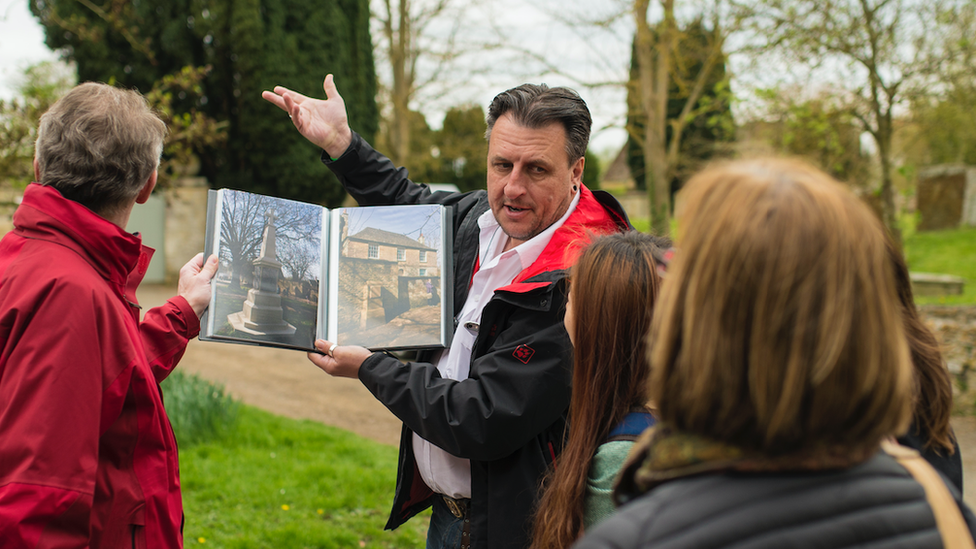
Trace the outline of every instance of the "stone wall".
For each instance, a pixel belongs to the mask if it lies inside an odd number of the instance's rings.
[[[398,300],[398,278],[395,261],[381,261],[347,257],[342,258],[343,269],[338,281],[338,321],[341,328],[370,328],[360,324],[368,318],[379,324],[386,323],[387,309],[393,310]],[[372,288],[376,294],[369,296],[364,294],[368,288]],[[364,314],[364,308],[368,309]]]
[[[156,251],[163,254],[165,261],[165,269],[167,281],[176,281],[180,268],[197,253],[204,251],[204,241],[206,228],[207,198],[208,185],[206,179],[201,177],[187,177],[177,181],[175,185],[162,191],[166,204],[164,250]]]
[[[23,191],[5,186],[0,189],[0,237],[13,229],[12,217],[23,195]]]
[[[950,306],[924,305],[919,308],[922,319],[935,334],[940,343],[945,361],[953,380],[954,403],[957,412],[970,414],[976,411],[976,353],[973,348],[976,344],[976,306]]]

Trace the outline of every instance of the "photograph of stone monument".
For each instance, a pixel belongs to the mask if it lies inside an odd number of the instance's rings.
[[[338,240],[339,244],[337,333],[339,342],[370,347],[380,344],[387,347],[414,347],[435,345],[442,341],[443,295],[441,236],[442,226],[441,209],[436,206],[412,206],[406,209],[382,208],[345,208],[332,213],[339,216]]]
[[[242,311],[228,315],[228,320],[235,330],[255,335],[293,335],[296,331],[296,327],[284,321],[281,299],[278,284],[282,263],[276,259],[276,235],[274,211],[270,210],[266,214],[266,219],[259,257],[253,261],[254,269],[252,287],[248,292]]]
[[[216,335],[311,349],[317,332],[319,291],[321,274],[322,210],[319,206],[248,193],[223,190],[221,199],[219,267],[216,279],[213,318]]]

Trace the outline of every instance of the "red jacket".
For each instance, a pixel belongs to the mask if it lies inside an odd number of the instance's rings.
[[[182,546],[182,513],[176,440],[165,413],[158,383],[170,373],[184,352],[188,339],[199,333],[199,319],[181,296],[147,312],[141,323],[134,292],[145,273],[152,251],[132,235],[50,188],[31,183],[13,219],[16,228],[0,241],[0,546],[6,549],[44,547],[133,547],[173,548]]]

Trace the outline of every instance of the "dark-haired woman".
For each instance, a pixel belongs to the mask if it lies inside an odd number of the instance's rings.
[[[894,269],[896,287],[913,368],[914,393],[912,421],[907,432],[897,439],[900,444],[914,448],[963,493],[963,470],[959,448],[950,425],[950,418],[952,407],[952,389],[950,376],[942,356],[938,341],[919,316],[914,300],[908,268],[902,255],[889,238],[887,242],[888,253]]]
[[[573,389],[569,412],[569,437],[547,480],[535,521],[532,549],[563,549],[573,543],[585,530],[613,513],[612,483],[639,432],[654,422],[646,406],[647,367],[645,342],[660,281],[656,261],[670,245],[669,241],[634,231],[602,237],[590,244],[573,267],[565,324],[574,346]]]

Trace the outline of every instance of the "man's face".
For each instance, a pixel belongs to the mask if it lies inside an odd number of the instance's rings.
[[[584,160],[580,158],[570,165],[567,157],[565,129],[558,121],[538,129],[526,128],[514,122],[507,113],[496,120],[489,139],[487,189],[491,210],[502,229],[511,238],[506,249],[519,245],[542,232],[564,215],[574,196],[573,187],[581,184]]]

